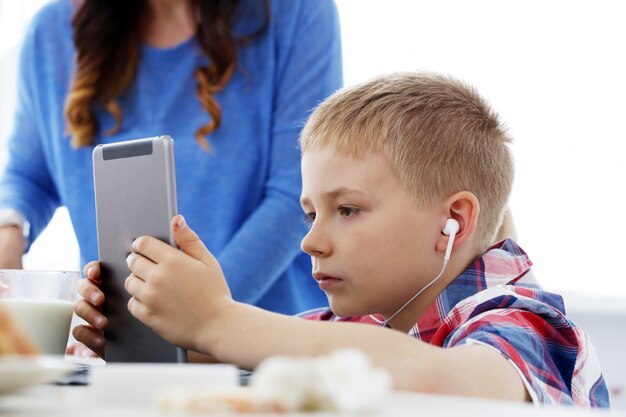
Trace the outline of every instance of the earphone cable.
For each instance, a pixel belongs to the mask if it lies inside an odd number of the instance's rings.
[[[404,309],[421,294],[436,282],[443,274],[448,262],[445,258],[441,270],[437,276],[415,294],[407,301],[394,313],[390,317],[383,321],[382,321],[377,318],[372,314],[369,315],[371,319],[376,322],[385,326]]]

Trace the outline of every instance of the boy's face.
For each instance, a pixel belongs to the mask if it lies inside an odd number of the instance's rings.
[[[301,248],[312,257],[313,275],[328,297],[331,308],[335,314],[343,317],[379,313],[387,318],[436,275],[441,267],[441,257],[436,253],[435,243],[441,232],[438,220],[442,213],[435,208],[424,210],[416,208],[408,193],[399,183],[383,155],[370,153],[355,159],[339,155],[332,147],[327,146],[318,151],[304,152],[302,159],[303,188],[301,202],[307,217],[312,220],[311,229],[302,241]]]

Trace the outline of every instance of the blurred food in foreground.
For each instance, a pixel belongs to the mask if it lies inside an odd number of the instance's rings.
[[[24,330],[20,328],[11,315],[2,305],[0,301],[0,355],[16,354],[27,355],[34,355],[38,353],[38,349]]]
[[[392,385],[390,376],[385,370],[372,367],[368,357],[360,351],[353,349],[342,349],[327,356],[311,358],[277,356],[266,360],[258,366],[251,380],[249,387],[192,389],[171,388],[162,392],[158,399],[161,407],[170,410],[202,412],[264,413],[279,413],[299,411],[367,412],[379,409],[391,391]]]

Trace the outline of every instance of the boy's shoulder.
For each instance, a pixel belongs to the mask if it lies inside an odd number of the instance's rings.
[[[457,336],[476,330],[478,325],[507,321],[508,325],[512,327],[519,326],[520,331],[528,330],[529,322],[535,323],[540,322],[549,324],[558,328],[572,328],[572,324],[566,316],[563,299],[560,295],[543,290],[538,284],[531,269],[532,262],[524,250],[511,239],[505,239],[489,248],[452,282],[447,286],[417,322],[415,327],[421,333],[415,336],[432,344],[443,346],[451,343],[453,333]]]
[[[451,284],[438,298],[438,308],[421,317],[416,326],[421,330],[431,324],[431,329],[420,333],[433,345],[449,348],[466,344],[479,344],[498,351],[512,363],[522,378],[534,402],[548,404],[571,404],[588,407],[593,406],[605,407],[609,405],[609,397],[595,349],[588,336],[567,317],[562,296],[541,289],[534,278],[530,268],[532,264],[523,250],[512,241],[506,240],[489,250]]]

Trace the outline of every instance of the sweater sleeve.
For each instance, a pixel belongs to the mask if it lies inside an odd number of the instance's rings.
[[[235,235],[219,256],[219,260],[228,279],[234,298],[240,301],[254,304],[264,295],[300,253],[300,241],[306,232],[299,200],[301,187],[300,154],[297,144],[298,135],[309,113],[329,95],[341,86],[342,78],[340,29],[336,7],[332,0],[298,2],[297,18],[291,22],[291,27],[280,28],[275,85],[273,112],[271,161],[263,201]]]
[[[44,66],[37,62],[39,56],[37,49],[39,20],[43,17],[41,12],[33,21],[25,37],[20,54],[18,72],[16,106],[12,130],[9,137],[7,166],[0,181],[0,207],[14,209],[23,214],[30,224],[30,233],[26,249],[27,251],[34,240],[46,226],[60,203],[58,193],[45,158],[41,135],[41,116],[37,111],[42,99],[37,88],[37,71],[41,71]]]

